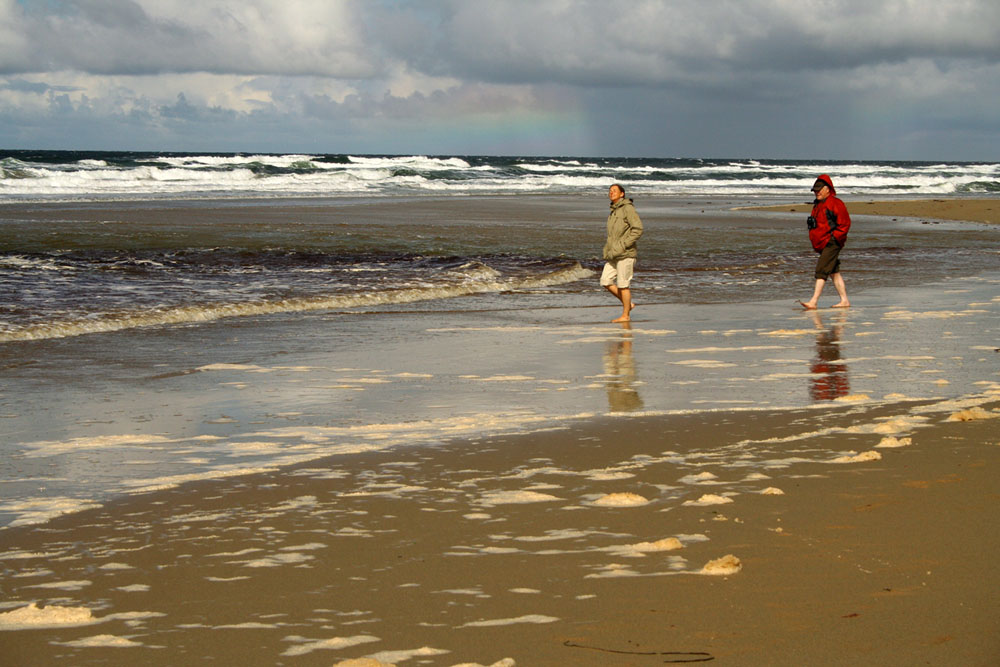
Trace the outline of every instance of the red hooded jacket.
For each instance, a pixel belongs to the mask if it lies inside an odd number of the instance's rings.
[[[850,217],[845,205],[836,195],[835,189],[829,176],[824,174],[817,178],[823,181],[829,186],[830,194],[823,202],[815,201],[810,215],[807,221],[810,240],[815,251],[820,252],[827,246],[831,238],[835,238],[839,245],[844,246],[851,223]]]

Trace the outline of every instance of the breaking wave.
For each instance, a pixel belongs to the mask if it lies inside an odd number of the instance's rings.
[[[530,158],[495,156],[382,156],[275,154],[200,154],[49,151],[0,151],[0,195],[22,201],[73,201],[150,199],[175,197],[214,198],[266,198],[435,194],[475,195],[480,194],[575,193],[605,188],[610,180],[626,182],[636,193],[664,195],[782,195],[803,196],[803,183],[819,173],[831,173],[843,195],[973,195],[1000,191],[1000,163],[861,162],[849,161],[657,158]]]
[[[391,289],[361,293],[327,295],[231,303],[187,305],[158,309],[129,311],[90,317],[38,323],[0,333],[0,342],[38,340],[69,337],[95,333],[106,333],[140,328],[210,322],[226,318],[256,316],[325,310],[342,310],[455,298],[477,294],[529,290],[565,284],[590,277],[594,273],[578,264],[535,276],[503,278],[498,272],[484,269],[474,272],[469,279],[461,283],[441,286]]]

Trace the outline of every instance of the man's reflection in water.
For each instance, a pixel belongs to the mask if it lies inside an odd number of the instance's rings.
[[[635,387],[637,380],[637,375],[635,363],[632,352],[632,335],[630,322],[621,322],[623,332],[619,339],[608,342],[603,358],[604,372],[607,378],[607,390],[610,412],[629,412],[641,409],[643,404]]]
[[[846,319],[846,311],[839,312],[836,321],[829,330],[825,329],[819,312],[812,309],[809,313],[818,331],[816,338],[816,354],[811,363],[810,369],[813,375],[810,381],[810,394],[813,401],[829,401],[849,394],[850,388],[847,365],[842,361],[840,339]]]

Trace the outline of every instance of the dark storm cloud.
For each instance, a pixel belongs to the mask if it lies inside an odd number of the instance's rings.
[[[395,50],[396,57],[409,58],[433,71],[497,81],[530,82],[561,81],[593,86],[616,80],[652,85],[695,79],[694,75],[708,75],[707,86],[726,80],[726,75],[852,68],[871,64],[903,62],[913,58],[961,58],[996,63],[1000,57],[995,27],[1000,21],[1000,3],[903,1],[891,2],[851,1],[829,2],[706,2],[685,0],[669,2],[459,2],[444,4],[433,22],[411,13],[412,32],[420,37],[398,42],[406,50]],[[398,15],[382,19],[391,28]]]
[[[562,152],[576,154],[651,151],[657,154],[795,156],[821,150],[833,157],[981,158],[1000,133],[994,102],[1000,95],[1000,4],[994,0],[720,0],[608,1],[586,0],[428,1],[294,0],[80,0],[73,2],[0,0],[0,110],[8,121],[32,118],[31,127],[40,127],[31,96],[57,95],[61,124],[76,111],[94,127],[97,118],[156,124],[148,136],[169,137],[170,123],[185,122],[187,141],[197,141],[197,123],[205,123],[204,138],[229,141],[266,140],[254,127],[283,127],[281,137],[295,136],[296,125],[321,137],[351,137],[376,151],[433,152],[421,122],[452,126],[448,139],[459,143],[463,117],[476,126],[464,149],[469,153],[502,144],[500,135],[485,141],[488,123],[513,129],[540,117],[576,126]],[[827,128],[826,144],[816,149],[815,126]],[[220,133],[218,117],[231,118],[232,134]]]
[[[708,76],[706,86],[724,82],[727,74],[854,68],[879,63],[896,63],[918,58],[967,59],[996,64],[1000,58],[996,28],[1000,23],[1000,4],[989,0],[941,2],[923,0],[800,2],[765,1],[715,2],[676,0],[669,2],[546,1],[390,3],[386,2],[252,1],[203,2],[115,0],[78,0],[72,3],[14,2],[0,4],[5,26],[20,38],[0,51],[0,70],[13,73],[73,70],[98,74],[146,74],[168,72],[205,72],[239,74],[317,75],[350,78],[377,77],[396,61],[428,74],[454,76],[486,82],[601,84],[616,80],[653,85]]]

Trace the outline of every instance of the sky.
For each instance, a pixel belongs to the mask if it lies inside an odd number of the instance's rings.
[[[995,0],[0,0],[0,149],[30,149],[383,154],[769,158],[970,161],[1000,161],[1000,2]]]

